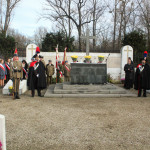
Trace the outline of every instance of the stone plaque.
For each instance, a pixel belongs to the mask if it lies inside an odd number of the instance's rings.
[[[71,63],[71,84],[102,84],[107,83],[107,65],[105,64],[94,64],[78,63]]]

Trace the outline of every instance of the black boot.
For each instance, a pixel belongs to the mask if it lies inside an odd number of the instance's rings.
[[[19,94],[17,91],[16,95],[16,99],[20,99]]]
[[[33,98],[35,95],[35,91],[33,90],[31,93]]]
[[[38,90],[38,96],[41,97],[45,97],[41,95],[41,90]]]
[[[146,90],[144,88],[143,93],[143,97],[147,97]]]
[[[14,92],[13,99],[16,100],[16,92]]]
[[[138,97],[141,97],[141,89],[139,89],[138,92]]]

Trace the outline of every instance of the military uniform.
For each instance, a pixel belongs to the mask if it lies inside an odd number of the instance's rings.
[[[64,78],[65,83],[66,82],[70,82],[70,69],[71,69],[69,64],[65,64],[63,68]]]
[[[46,67],[47,81],[47,85],[53,84],[52,83],[52,76],[53,76],[55,72],[54,65],[52,64],[47,64]]]
[[[14,95],[14,99],[19,99],[19,92],[20,78],[22,81],[23,75],[22,63],[19,61],[13,61],[10,66],[10,78],[12,79],[13,83]]]
[[[57,83],[60,83],[61,81],[61,76],[60,78],[62,71],[63,73],[63,68],[62,64],[59,64],[57,70]]]

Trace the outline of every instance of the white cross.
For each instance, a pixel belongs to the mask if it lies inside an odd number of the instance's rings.
[[[94,36],[90,36],[89,33],[89,29],[87,29],[86,32],[86,36],[81,36],[80,38],[87,40],[86,41],[86,54],[88,57],[89,53],[90,43],[90,39],[98,39]]]
[[[31,45],[31,48],[27,48],[32,51],[32,57],[33,55],[33,51],[37,49],[32,46],[34,45]]]
[[[129,52],[132,52],[132,50],[129,50],[129,46],[127,46],[127,50],[123,50],[127,52],[127,62],[128,64]]]

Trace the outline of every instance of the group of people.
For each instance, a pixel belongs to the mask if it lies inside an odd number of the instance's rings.
[[[11,60],[9,59],[8,58],[7,62],[3,62],[5,61],[2,59],[0,59],[0,88],[3,88],[5,83],[7,83],[9,81],[10,77],[10,64]]]
[[[137,67],[135,71],[134,67],[135,69],[133,62],[129,56],[128,61],[128,63],[124,66],[125,76],[125,80],[124,87],[127,89],[133,88],[133,85],[135,90],[138,90],[138,97],[141,97],[143,94],[143,97],[147,97],[147,95],[146,90],[150,90],[150,67],[148,63],[147,56],[148,55],[147,51],[144,52],[144,56],[145,57],[141,58],[141,62]]]
[[[41,91],[51,84],[52,84],[52,77],[55,73],[55,68],[53,64],[52,65],[52,60],[49,60],[47,66],[45,63],[43,56],[40,55],[40,50],[37,46],[36,53],[32,58],[30,63],[28,64],[24,59],[21,63],[19,60],[17,49],[15,50],[12,63],[10,59],[8,59],[7,63],[4,63],[3,59],[0,59],[0,84],[3,88],[4,84],[4,80],[7,82],[11,79],[13,83],[13,87],[14,93],[13,92],[14,98],[15,99],[20,99],[19,94],[19,89],[20,81],[25,80],[23,79],[27,80],[27,85],[29,90],[31,90],[31,94],[33,98],[35,95],[35,90],[37,90],[38,96],[43,97],[43,96],[41,93]],[[70,66],[66,60],[64,63],[64,65],[62,65],[61,61],[58,61],[58,64],[56,70],[56,82],[59,83],[61,82],[61,77],[64,76],[64,80],[67,82],[70,81]]]
[[[20,99],[19,94],[19,90],[20,80],[24,80],[23,79],[27,80],[27,84],[28,88],[31,92],[32,97],[36,96],[35,95],[35,90],[37,90],[38,96],[43,97],[41,93],[41,91],[51,84],[52,84],[52,77],[55,73],[55,68],[51,60],[49,60],[47,65],[46,65],[42,55],[40,55],[40,50],[37,46],[36,53],[33,57],[32,56],[31,63],[28,64],[24,59],[21,63],[19,60],[17,49],[16,48],[13,59],[12,63],[10,58],[5,63],[3,59],[0,59],[0,87],[4,87],[4,84],[8,82],[11,79],[13,82],[14,95],[14,99]],[[128,63],[124,66],[125,76],[125,80],[124,87],[127,89],[133,88],[134,85],[134,89],[138,90],[138,97],[142,97],[142,91],[145,98],[147,96],[146,91],[146,90],[150,90],[150,67],[148,64],[147,55],[147,51],[144,52],[144,56],[141,60],[141,63],[137,66],[136,70],[133,62],[129,56],[128,61]],[[63,64],[59,60],[56,66],[56,82],[59,83],[61,82],[61,77],[65,76],[64,77],[64,82],[69,82],[70,80],[70,70],[71,70],[70,66],[66,60]]]

